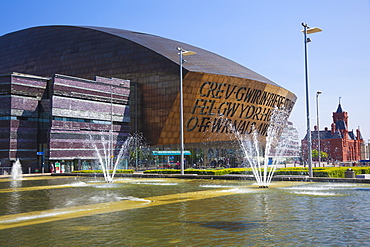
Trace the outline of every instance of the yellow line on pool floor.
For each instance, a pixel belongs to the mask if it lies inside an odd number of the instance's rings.
[[[55,209],[10,215],[0,216],[0,230],[31,225],[56,221],[100,214],[109,213],[126,210],[157,206],[166,204],[183,202],[216,197],[234,194],[236,194],[236,191],[220,190],[206,190],[204,191],[199,191],[168,195],[151,197],[139,200],[126,200],[114,202],[96,204],[71,207],[67,208]]]
[[[82,187],[86,187],[105,184],[107,184],[101,181],[93,182],[91,182],[84,184],[79,185],[77,180],[76,183],[78,184],[69,183],[71,184],[55,185],[36,186],[28,187],[14,187],[10,188],[0,189],[0,193],[20,192],[25,191],[45,190],[50,189],[54,189],[69,188],[73,187],[75,188]],[[132,180],[126,179],[128,180],[118,180],[114,182],[117,183],[139,183],[143,181],[148,181],[143,179]]]
[[[230,189],[217,189],[215,190],[207,190],[174,194],[142,198],[137,198],[133,200],[124,200],[120,201],[95,204],[70,207],[64,208],[15,214],[0,216],[0,230],[50,222],[94,215],[114,212],[162,205],[210,198],[236,194],[240,192],[238,190]],[[14,189],[18,189],[15,191],[24,191],[73,187],[72,185],[58,185],[54,186],[43,186],[19,188],[1,189],[0,193],[14,192]],[[236,186],[236,188],[249,189],[251,193],[262,191],[266,189],[260,189],[254,185],[249,185],[247,186]],[[270,186],[274,188],[290,186],[300,184],[299,182],[285,182],[283,183],[277,183]]]
[[[50,185],[48,186],[40,186],[28,187],[24,187],[16,188],[18,187],[12,188],[0,189],[0,193],[7,193],[14,192],[29,191],[42,190],[51,189],[55,189],[64,188],[75,187],[77,186],[67,185]]]

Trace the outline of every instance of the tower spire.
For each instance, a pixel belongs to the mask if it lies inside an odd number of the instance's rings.
[[[336,113],[341,113],[344,111],[342,109],[340,99],[341,101],[341,97],[339,97],[339,102],[338,107]]]

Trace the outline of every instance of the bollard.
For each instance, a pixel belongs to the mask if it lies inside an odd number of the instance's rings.
[[[348,168],[345,172],[345,178],[355,178],[355,172],[350,168]]]

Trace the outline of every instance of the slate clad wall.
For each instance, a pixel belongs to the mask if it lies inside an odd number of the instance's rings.
[[[1,162],[3,166],[11,166],[10,161],[15,161],[17,157],[22,160],[22,164],[26,167],[36,164],[37,158],[38,121],[39,110],[38,105],[46,89],[49,78],[33,76],[24,76],[20,74],[15,73],[0,77],[0,89],[1,93],[0,98],[1,103],[0,108],[0,152]]]
[[[108,140],[109,136],[111,117],[113,117],[113,128],[114,146],[118,151],[123,141],[127,138],[129,131],[129,110],[128,106],[129,84],[127,80],[100,78],[99,77],[94,81],[80,79],[58,75],[54,76],[52,99],[51,97],[52,120],[50,132],[50,160],[75,159],[93,159],[97,157],[92,142],[96,142],[96,145],[101,145],[99,139],[104,138]]]
[[[56,75],[51,78],[41,77],[16,73],[0,76],[0,160],[2,166],[11,166],[11,162],[19,158],[25,173],[30,166],[33,173],[37,167],[41,172],[43,158],[47,172],[49,162],[81,159],[94,159],[96,155],[92,142],[101,143],[100,138],[108,139],[111,123],[113,119],[113,145],[118,150],[129,134],[129,111],[128,102],[130,91],[130,82],[126,80],[97,77],[95,81],[60,75]],[[38,155],[41,151],[45,155]]]

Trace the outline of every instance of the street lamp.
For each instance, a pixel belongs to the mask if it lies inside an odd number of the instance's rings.
[[[109,158],[109,163],[108,170],[111,169],[112,169],[113,165],[114,152],[113,151],[113,87],[114,86],[110,85],[111,92],[110,93],[110,104],[111,108],[110,121],[110,141]]]
[[[193,55],[197,53],[192,51],[187,51],[180,47],[178,47],[177,50],[179,51],[180,63],[180,141],[181,149],[180,147],[181,157],[180,165],[181,169],[181,175],[184,175],[184,138],[183,121],[184,116],[183,107],[183,77],[182,72],[183,62],[186,62],[183,60],[183,56]]]
[[[320,135],[319,118],[319,95],[323,93],[321,91],[317,91],[316,94],[316,99],[317,115],[317,127],[318,143],[318,167],[320,167],[321,157],[320,139]]]
[[[310,126],[309,102],[309,90],[308,71],[308,67],[307,48],[307,44],[312,41],[308,37],[307,39],[307,34],[310,34],[323,31],[319,28],[309,28],[307,24],[305,23],[301,23],[304,28],[303,32],[304,34],[304,40],[305,60],[305,71],[306,101],[307,124],[307,128],[308,154],[308,161],[309,177],[313,177],[312,164],[312,142]]]
[[[135,169],[136,171],[140,170],[138,168],[138,135],[137,137],[138,131],[138,85],[139,84],[135,83],[135,136]]]

